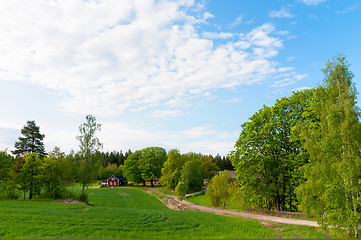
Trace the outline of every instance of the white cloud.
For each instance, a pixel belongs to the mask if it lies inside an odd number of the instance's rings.
[[[99,135],[99,139],[103,143],[104,151],[111,151],[115,149],[120,150],[126,150],[131,149],[132,151],[151,146],[159,146],[168,150],[176,148],[184,152],[196,151],[206,154],[215,154],[220,153],[224,155],[229,153],[229,151],[233,149],[234,142],[230,143],[229,139],[236,140],[238,133],[234,132],[221,131],[215,130],[215,126],[195,127],[179,131],[175,130],[160,130],[156,128],[146,129],[138,126],[134,126],[125,123],[104,121],[102,124],[102,129]],[[204,141],[203,137],[207,137],[211,140]]]
[[[294,73],[284,73],[279,75],[275,78],[277,78],[281,79],[274,82],[273,81],[272,87],[279,88],[283,88],[283,87],[291,85],[303,79],[308,76],[307,74],[299,75],[298,75]]]
[[[298,0],[306,4],[307,5],[317,5],[321,3],[327,1],[325,0]]]
[[[205,32],[201,34],[204,38],[215,39],[224,39],[231,38],[235,35],[233,33],[219,32],[220,33],[212,32]]]
[[[311,87],[303,86],[305,87],[299,87],[292,90],[293,91],[300,91],[308,89],[311,89]]]
[[[201,39],[198,26],[214,15],[202,11],[202,7],[192,1],[135,1],[131,0],[117,1],[75,1],[71,0],[26,2],[13,0],[0,2],[0,26],[2,37],[0,41],[0,80],[27,81],[50,89],[61,96],[58,105],[65,111],[85,114],[91,112],[98,116],[118,115],[125,111],[141,111],[154,106],[179,107],[213,89],[225,88],[263,81],[276,72],[275,62],[270,59],[278,55],[278,49],[282,47],[282,40],[274,36],[277,32],[272,24],[264,24],[240,36],[239,41],[227,41],[223,44],[215,46],[212,40],[215,36],[223,38],[230,37],[230,33],[221,33]],[[178,114],[177,110],[165,108],[164,116]],[[191,8],[197,9],[195,15],[191,15]],[[241,15],[235,22],[242,22]]]
[[[18,124],[19,123],[9,122],[5,122],[1,121],[0,124],[0,130],[1,128],[5,129],[18,130],[22,128],[23,128],[24,125]]]
[[[269,16],[272,18],[293,18],[294,16],[290,11],[290,9],[286,7],[281,7],[281,9],[279,10],[275,10],[270,12]]]
[[[229,28],[234,28],[241,24],[243,19],[243,17],[244,16],[240,15],[229,25]]]

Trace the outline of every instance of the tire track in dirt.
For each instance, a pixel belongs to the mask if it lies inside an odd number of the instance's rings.
[[[180,203],[197,210],[209,212],[226,215],[230,215],[237,216],[254,219],[264,221],[269,221],[287,224],[302,225],[306,226],[319,227],[319,224],[315,221],[306,220],[290,218],[286,218],[266,215],[257,214],[241,212],[234,211],[223,209],[211,208],[198,205],[188,202],[184,200],[180,201],[176,196],[170,195],[166,195],[162,193],[155,189],[150,188],[152,189],[150,190],[159,195],[162,195],[171,198]]]

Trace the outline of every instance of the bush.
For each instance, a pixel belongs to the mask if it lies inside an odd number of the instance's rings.
[[[10,182],[0,181],[0,199],[17,199],[20,197],[21,193],[18,189],[17,185]]]
[[[82,202],[87,203],[88,203],[88,197],[86,193],[81,193],[79,194],[77,199]]]
[[[226,200],[230,197],[232,190],[232,186],[230,181],[231,177],[231,176],[230,172],[226,170],[221,172],[212,178],[207,188],[207,193],[206,193],[212,205],[212,206],[219,207],[222,205],[224,209],[226,205]]]
[[[183,200],[184,196],[186,195],[187,189],[187,185],[182,181],[180,181],[177,185],[175,189],[175,194],[177,195],[178,199]]]

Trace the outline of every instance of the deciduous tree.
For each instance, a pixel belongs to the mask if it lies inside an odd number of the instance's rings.
[[[170,188],[174,189],[177,185],[180,179],[181,175],[181,171],[185,164],[185,163],[190,159],[185,156],[181,154],[180,154],[179,150],[175,149],[171,149],[167,154],[167,159],[163,166],[162,171],[161,184]]]
[[[17,177],[19,179],[19,183],[24,191],[24,195],[26,190],[29,191],[29,199],[32,199],[35,194],[35,197],[37,193],[40,193],[40,183],[39,179],[40,171],[40,167],[42,164],[42,160],[38,157],[36,153],[32,153],[26,157],[25,162],[20,171]]]
[[[86,118],[86,122],[82,124],[79,126],[80,136],[77,136],[77,140],[78,139],[80,144],[79,145],[81,153],[85,161],[84,160],[83,179],[82,181],[83,185],[82,190],[82,194],[84,194],[85,185],[86,185],[89,174],[88,160],[90,159],[91,155],[95,153],[98,149],[102,148],[102,145],[99,140],[96,136],[96,132],[101,130],[101,124],[97,123],[95,117],[91,115],[87,115]]]
[[[302,176],[299,168],[307,162],[307,157],[298,138],[292,137],[294,127],[296,126],[297,122],[302,120],[302,115],[305,107],[311,99],[312,94],[312,90],[305,90],[300,92],[296,92],[290,97],[285,97],[276,101],[276,104],[272,107],[265,106],[251,117],[249,122],[242,124],[242,131],[235,145],[236,150],[230,154],[232,163],[235,167],[243,192],[247,192],[251,194],[245,195],[247,201],[257,207],[280,210],[296,210],[295,204],[296,198],[293,190],[299,185],[302,180]]]
[[[315,92],[315,99],[310,107],[319,121],[311,125],[306,124],[302,127],[301,136],[304,141],[304,145],[310,156],[310,163],[304,168],[307,181],[298,187],[297,192],[302,205],[307,212],[317,214],[320,216],[319,222],[325,226],[331,226],[346,229],[354,236],[358,236],[360,226],[361,226],[360,182],[361,176],[361,156],[360,152],[361,138],[360,112],[356,104],[356,89],[352,80],[353,76],[345,57],[340,54],[326,64],[326,68],[323,69],[324,77],[323,85],[318,87]]]
[[[199,191],[202,189],[203,183],[205,177],[204,174],[204,170],[202,165],[196,154],[194,154],[194,156],[192,160],[186,162],[182,170],[181,171],[181,180],[186,184],[188,193],[189,192]]]
[[[123,169],[123,173],[126,178],[127,178],[128,182],[139,183],[143,182],[143,180],[141,176],[141,173],[138,167],[139,167],[139,161],[141,154],[141,150],[138,150],[133,153],[130,154],[127,158],[124,163]],[[145,181],[143,184],[145,185]]]
[[[161,174],[161,170],[165,161],[166,161],[166,150],[160,147],[149,147],[141,150],[141,153],[138,164],[139,164],[138,168],[140,171],[141,177],[143,181],[144,182],[145,182],[149,181],[153,187],[153,183],[156,178],[160,178]]]
[[[226,203],[231,194],[232,190],[231,179],[231,173],[227,170],[221,172],[213,177],[209,183],[207,187],[207,191],[206,193],[211,202],[212,206],[219,207],[222,205],[223,209],[224,208],[226,207]]]

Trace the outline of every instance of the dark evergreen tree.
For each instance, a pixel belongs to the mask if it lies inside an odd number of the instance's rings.
[[[14,146],[15,146],[16,150],[13,151],[13,154],[20,155],[26,153],[24,154],[31,153],[35,153],[40,157],[44,157],[46,154],[43,142],[42,142],[45,137],[45,135],[40,133],[40,127],[36,126],[35,121],[27,121],[27,125],[25,125],[21,131],[21,134],[25,136],[23,137],[19,137],[19,141],[16,142]]]

